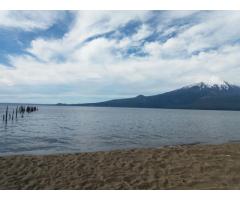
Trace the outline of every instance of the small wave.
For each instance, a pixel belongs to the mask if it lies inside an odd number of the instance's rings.
[[[180,146],[192,146],[196,145],[203,144],[203,142],[191,142],[193,143],[188,143],[180,144]]]
[[[228,140],[228,143],[240,143],[240,140]]]
[[[62,129],[73,131],[74,129],[73,128],[65,127],[59,127]]]

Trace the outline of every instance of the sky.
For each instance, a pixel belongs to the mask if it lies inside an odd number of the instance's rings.
[[[147,95],[157,94],[176,89],[187,85],[204,81],[220,81],[224,80],[230,83],[240,85],[240,11],[0,11],[0,102],[39,103],[74,103],[95,102],[119,98],[133,97],[140,94]]]

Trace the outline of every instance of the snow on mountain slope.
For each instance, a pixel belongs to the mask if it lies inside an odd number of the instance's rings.
[[[216,82],[210,81],[212,82],[202,82],[194,84],[189,85],[182,88],[187,89],[193,87],[199,87],[201,89],[208,89],[206,88],[213,89],[224,90],[228,90],[235,85],[230,84],[227,82],[226,81]]]

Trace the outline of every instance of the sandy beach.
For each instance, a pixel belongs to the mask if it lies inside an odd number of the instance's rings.
[[[10,156],[0,157],[0,189],[240,189],[240,144],[232,143],[233,144],[211,145],[187,145],[154,149],[139,149],[104,152],[52,155],[38,156]]]

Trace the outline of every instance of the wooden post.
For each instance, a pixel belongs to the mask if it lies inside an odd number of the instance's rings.
[[[17,105],[16,112],[16,117],[15,118],[17,119],[18,107]]]
[[[6,109],[5,121],[7,124],[8,114],[8,105]]]

